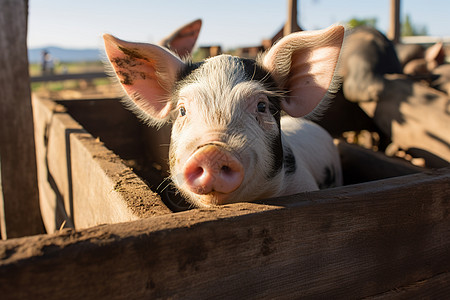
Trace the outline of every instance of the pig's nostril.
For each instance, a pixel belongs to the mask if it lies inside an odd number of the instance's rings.
[[[199,167],[197,168],[193,171],[192,176],[197,177],[201,176],[203,174],[204,170],[202,167]]]
[[[186,179],[190,181],[194,181],[199,180],[204,173],[206,171],[200,166],[197,167],[192,169],[188,172],[186,172],[185,177],[186,175]]]
[[[225,173],[229,173],[232,172],[231,168],[228,166],[225,165],[221,167],[221,171]]]

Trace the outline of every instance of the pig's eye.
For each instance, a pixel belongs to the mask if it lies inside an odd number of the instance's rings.
[[[186,111],[185,107],[181,106],[179,109],[179,111],[181,116],[185,116],[186,115]]]
[[[264,102],[259,102],[257,105],[257,111],[262,113],[266,112],[266,103]]]

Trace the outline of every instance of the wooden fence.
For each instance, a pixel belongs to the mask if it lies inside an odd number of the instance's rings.
[[[39,76],[35,76],[30,78],[31,83],[38,82],[63,81],[66,80],[77,80],[81,79],[86,80],[90,80],[100,78],[105,78],[109,76],[104,72],[90,72],[88,73],[82,73],[60,74],[49,75]]]
[[[51,235],[44,235],[8,240],[1,243],[0,284],[3,299],[48,299],[48,297],[70,299],[140,299],[144,298],[199,299],[213,298],[226,299],[242,298],[247,299],[348,299],[367,298],[376,299],[409,298],[445,299],[450,293],[450,200],[450,169],[443,169],[427,173],[407,176],[263,201],[259,204],[246,203],[229,205],[216,209],[202,209],[148,218],[137,221],[96,227],[80,230],[67,230]]]
[[[167,213],[114,224],[102,224],[82,229],[63,229],[52,234],[44,234],[38,201],[33,132],[44,128],[33,128],[25,53],[27,1],[0,0],[0,30],[12,27],[12,35],[0,35],[0,61],[2,65],[0,72],[0,140],[2,180],[4,197],[3,202],[2,230],[9,239],[0,242],[0,299],[140,299],[144,298],[199,299],[209,298],[230,299],[242,298],[249,299],[343,299],[366,298],[373,299],[412,298],[445,299],[450,293],[450,172],[448,168],[274,199],[268,199],[255,203],[234,204],[212,209],[196,209],[178,213]],[[90,163],[95,170],[103,163],[82,142],[96,139],[62,112],[57,121],[70,121],[79,131],[69,133],[69,141],[84,158],[95,159]],[[74,169],[68,168],[84,179],[102,177],[107,183],[112,173],[83,173]],[[51,169],[43,175],[49,180],[57,169]],[[17,46],[4,43],[4,39],[18,42]],[[47,141],[43,129],[39,143]],[[116,194],[114,183],[109,191]]]

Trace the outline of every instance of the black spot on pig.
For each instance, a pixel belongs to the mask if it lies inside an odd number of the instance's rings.
[[[252,80],[257,81],[263,84],[263,85],[267,90],[272,92],[276,92],[280,90],[270,73],[257,64],[255,60],[249,59],[241,59],[244,67],[244,71],[248,79],[248,80]],[[275,96],[269,96],[268,99],[270,103],[269,108],[270,111],[275,118],[279,128],[280,126],[279,121],[281,117],[280,114],[281,107],[280,106],[281,101],[281,97]]]
[[[120,79],[120,82],[125,85],[132,85],[135,79],[146,79],[150,76],[147,73],[139,71],[133,67],[139,66],[144,64],[128,56],[124,58],[115,58],[111,60],[111,61],[117,70],[116,72]]]
[[[111,62],[116,66],[119,68],[124,69],[126,69],[141,65],[143,65],[143,63],[137,60],[132,59],[128,56],[124,57],[126,58],[115,58],[111,59]]]
[[[131,49],[119,46],[119,49],[126,55],[130,58],[133,59],[141,59],[147,61],[149,61],[149,59],[142,55],[136,50]]]
[[[283,148],[281,140],[281,134],[279,134],[272,140],[271,149],[273,160],[270,171],[269,170],[268,178],[270,179],[276,176],[281,170],[283,163]]]
[[[285,151],[284,156],[284,162],[283,160],[285,170],[285,174],[288,175],[295,173],[296,169],[296,162],[295,157],[290,147],[287,147],[283,150]]]
[[[132,85],[133,83],[133,81],[129,72],[119,71],[117,71],[118,76],[119,74],[120,82],[124,85]]]
[[[181,82],[189,76],[192,72],[200,67],[204,62],[192,63],[193,62],[188,62],[184,65],[186,66],[179,72],[177,80],[180,83]]]
[[[319,182],[319,189],[322,189],[334,187],[336,186],[336,176],[334,168],[330,167],[326,167],[323,173],[324,173],[323,181]]]
[[[273,161],[268,175],[269,179],[274,177],[281,171],[283,164],[283,148],[281,140],[280,109],[281,97],[275,96],[268,96],[269,104],[269,110],[273,116],[277,124],[278,130],[278,134],[273,139],[271,145],[271,149]],[[260,82],[268,91],[275,92],[280,90],[270,73],[257,64],[255,60],[249,59],[241,59],[247,79]]]

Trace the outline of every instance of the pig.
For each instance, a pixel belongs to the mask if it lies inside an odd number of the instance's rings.
[[[425,50],[423,46],[418,44],[406,44],[398,43],[394,45],[397,55],[398,59],[401,64],[402,68],[409,62],[416,59],[420,59],[424,58],[425,54]]]
[[[449,106],[450,100],[448,95],[440,92],[421,82],[416,82],[409,76],[403,74],[398,58],[390,41],[375,29],[360,28],[347,36],[345,46],[341,55],[340,66],[340,73],[343,79],[343,94],[346,99],[356,103],[371,118],[382,134],[390,140],[393,146],[403,149],[415,157],[424,158],[426,167],[435,168],[448,167],[450,160],[450,117]],[[440,48],[437,46],[432,48],[428,55],[434,59],[439,57]]]
[[[172,128],[169,158],[170,177],[181,194],[194,206],[206,207],[287,195],[342,185],[342,174],[338,152],[330,135],[323,129],[305,118],[316,115],[337,88],[335,73],[345,31],[342,26],[333,26],[325,30],[294,33],[283,38],[264,55],[255,60],[241,58],[229,55],[219,55],[198,63],[185,61],[159,45],[127,42],[108,34],[104,35],[106,54],[120,83],[127,95],[125,99],[127,106],[150,125],[157,126],[172,122]]]
[[[158,44],[159,45],[168,49],[174,52],[180,57],[184,58],[190,56],[192,52],[200,32],[202,24],[202,19],[198,19],[184,25],[176,30],[171,34],[161,40]]]
[[[432,74],[436,76],[436,80],[435,78],[433,82],[431,82],[432,87],[446,93],[446,94],[450,96],[450,64],[443,64],[433,69]],[[450,100],[447,106],[447,111],[450,112]]]
[[[342,89],[346,99],[356,102],[365,101],[371,101],[378,98],[378,94],[384,89],[384,74],[395,74],[402,73],[402,68],[395,51],[393,44],[380,32],[373,28],[362,26],[356,28],[349,32],[346,38],[346,46],[342,52],[340,74],[343,79]]]
[[[421,58],[417,58],[410,61],[406,63],[403,69],[403,74],[414,75],[428,75],[432,73],[432,71],[445,62],[445,54],[443,44],[440,42],[431,46],[424,51],[424,56]]]

